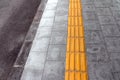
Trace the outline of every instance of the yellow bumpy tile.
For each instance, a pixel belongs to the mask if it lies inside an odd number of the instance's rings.
[[[66,69],[65,74],[65,80],[88,80],[87,66],[85,48],[85,44],[84,29],[83,22],[82,11],[81,0],[70,0],[69,4],[69,8],[68,23],[68,32],[67,43],[66,58],[66,66],[65,71]]]

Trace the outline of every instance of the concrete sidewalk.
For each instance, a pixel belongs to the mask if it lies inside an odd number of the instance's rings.
[[[89,80],[119,80],[120,78],[120,53],[120,5],[120,1],[118,0],[82,0],[82,6],[84,22],[85,33],[86,41],[87,58],[88,66]],[[35,39],[34,39],[32,47],[22,75],[21,80],[64,80],[65,57],[66,49],[66,45],[68,16],[68,10],[69,0],[48,0],[48,2],[38,29],[37,32]]]
[[[85,27],[86,43],[87,54],[88,60],[89,80],[118,80],[120,79],[119,75],[120,77],[120,5],[120,1],[118,0],[82,0],[83,8],[84,23]]]
[[[35,39],[34,39],[32,47],[27,60],[24,70],[22,75],[21,80],[63,80],[64,78],[65,59],[66,47],[67,28],[68,8],[69,0],[48,0],[47,4],[45,9],[37,31]]]

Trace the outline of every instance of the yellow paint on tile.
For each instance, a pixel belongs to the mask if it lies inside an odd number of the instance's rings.
[[[65,80],[69,80],[69,72],[65,72]]]
[[[84,30],[83,22],[82,11],[81,0],[70,0],[69,7],[68,25],[68,31],[67,46],[66,61],[66,65],[65,80],[88,80],[87,65],[86,60],[85,45]]]
[[[66,55],[66,70],[69,70],[70,66],[70,54],[68,52]]]
[[[75,39],[75,51],[78,52],[80,51],[80,45],[78,45],[79,43],[79,39],[77,39],[79,38]]]
[[[81,57],[80,61],[81,65],[81,71],[86,71],[86,57],[85,53],[81,53],[80,55]]]
[[[71,25],[74,26],[74,17],[71,17]]]
[[[84,30],[82,26],[80,27],[79,28],[79,37],[83,37],[84,35]]]
[[[77,25],[75,28],[75,37],[79,37],[79,27]]]
[[[68,38],[67,41],[67,52],[71,51],[70,50],[70,38]]]
[[[79,25],[82,26],[83,22],[82,17],[78,17],[79,19]]]
[[[75,72],[70,72],[69,78],[70,76],[69,80],[75,80]]]
[[[71,46],[70,51],[73,52],[74,52],[74,47],[75,47],[74,43],[75,39],[74,38],[70,38],[71,43],[70,44],[70,48]]]
[[[88,74],[84,72],[82,73],[81,74],[81,79],[84,80],[88,80]]]
[[[71,37],[74,37],[75,33],[74,27],[71,27]]]
[[[85,40],[86,39],[82,38],[80,40],[80,50],[81,52],[85,52]]]
[[[71,33],[71,29],[69,25],[68,30],[68,37],[70,37]]]
[[[68,25],[71,25],[71,17],[68,17]]]
[[[76,54],[72,53],[70,55],[70,70],[73,70],[71,71],[75,70],[75,55]]]
[[[75,80],[82,80],[81,77],[81,76],[80,72],[75,72]]]
[[[78,16],[78,9],[75,9],[75,16]]]
[[[76,53],[75,58],[75,69],[76,71],[80,71],[80,54],[78,53]]]
[[[79,21],[78,17],[75,17],[75,26],[78,26],[79,22]]]

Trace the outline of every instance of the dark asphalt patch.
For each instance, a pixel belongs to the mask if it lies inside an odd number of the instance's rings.
[[[11,70],[13,65],[20,50],[25,38],[28,31],[32,22],[36,12],[41,0],[10,0],[12,1],[8,0],[5,0],[6,2],[2,2],[6,5],[4,6],[1,2],[0,5],[0,11],[3,11],[0,14],[0,80],[7,80],[7,78]],[[9,2],[9,4],[5,3],[8,2]],[[18,80],[20,79],[16,79],[14,80]],[[3,0],[1,0],[3,1],[5,1]]]

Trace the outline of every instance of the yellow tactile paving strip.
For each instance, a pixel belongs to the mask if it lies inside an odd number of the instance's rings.
[[[82,11],[81,1],[79,0],[70,0],[69,3],[69,10],[68,25],[68,31],[67,46],[66,61],[66,67],[65,76],[65,80],[88,80],[87,66],[86,61],[85,45],[84,30],[83,24]]]

